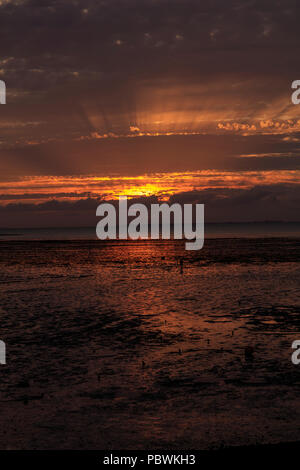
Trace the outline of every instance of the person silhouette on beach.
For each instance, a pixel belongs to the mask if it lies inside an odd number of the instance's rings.
[[[183,258],[180,258],[180,273],[183,274]]]

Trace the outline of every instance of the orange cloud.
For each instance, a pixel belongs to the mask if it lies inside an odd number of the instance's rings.
[[[217,126],[218,129],[227,131],[244,133],[248,136],[248,133],[267,134],[271,134],[276,135],[300,132],[300,120],[291,119],[283,120],[277,120],[267,119],[265,120],[254,121],[253,123],[231,122],[219,122]]]
[[[167,199],[171,195],[182,192],[194,190],[201,190],[211,188],[249,188],[259,185],[268,185],[281,183],[290,184],[299,184],[300,170],[272,170],[268,171],[230,172],[211,170],[146,174],[135,176],[125,176],[115,175],[111,177],[103,176],[61,176],[57,177],[49,176],[27,177],[21,180],[9,181],[0,183],[0,201],[1,205],[22,200],[31,201],[36,203],[50,199],[64,200],[69,199],[75,200],[84,197],[96,198],[100,196],[106,199],[117,198],[121,195],[131,197],[156,195],[161,199]]]

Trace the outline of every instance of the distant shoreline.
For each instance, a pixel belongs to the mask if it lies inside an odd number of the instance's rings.
[[[204,240],[212,239],[231,238],[254,238],[258,239],[269,238],[300,238],[300,222],[229,222],[227,223],[206,223],[204,228],[205,232]],[[97,238],[96,233],[96,224],[92,227],[59,227],[37,228],[4,228],[0,229],[0,241],[17,240],[15,241],[35,240],[63,241],[70,240],[96,240],[100,242]],[[174,226],[171,226],[171,234],[173,231]],[[162,241],[161,238],[156,241]],[[119,243],[119,239],[115,240]],[[144,240],[151,240],[146,238]]]
[[[205,225],[208,226],[212,226],[219,225],[217,226],[232,225],[264,225],[300,225],[300,221],[279,221],[273,220],[275,221],[262,221],[240,222],[231,221],[227,222],[206,222]],[[4,235],[1,231],[6,230],[18,230],[22,231],[35,230],[86,230],[90,229],[91,230],[95,230],[95,226],[88,225],[90,226],[70,226],[62,227],[64,226],[35,227],[4,227],[0,228],[0,234],[0,235]]]

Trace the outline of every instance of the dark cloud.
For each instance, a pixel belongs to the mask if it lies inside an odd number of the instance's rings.
[[[63,141],[38,145],[19,146],[1,151],[0,164],[1,179],[10,175],[20,176],[29,175],[110,175],[114,174],[127,175],[134,175],[147,173],[181,171],[204,169],[215,169],[231,171],[272,170],[285,170],[300,169],[300,155],[298,142],[282,140],[282,136],[259,136],[225,135],[167,136],[93,140],[81,141]],[[245,153],[255,156],[240,157]]]
[[[276,95],[288,95],[287,87],[300,71],[297,61],[297,53],[299,46],[298,22],[300,13],[299,3],[293,0],[277,1],[228,1],[218,0],[203,2],[196,0],[92,0],[62,1],[56,0],[42,1],[27,0],[20,2],[4,2],[0,7],[0,43],[1,71],[9,86],[21,92],[15,99],[47,101],[52,97],[61,98],[67,95],[81,97],[96,93],[103,105],[115,112],[122,90],[127,89],[128,111],[134,112],[136,92],[147,87],[159,88],[170,83],[182,84],[186,90],[185,99],[202,97],[201,84],[218,83],[214,90],[216,100],[220,93],[222,102],[226,96],[236,96],[237,103],[242,99],[249,107],[252,101],[249,97],[255,94],[258,108]],[[199,86],[199,90],[188,90],[191,84]],[[48,98],[44,95],[39,96],[39,91],[48,94]]]
[[[300,185],[275,184],[277,185],[259,186],[249,189],[228,189],[224,188],[185,192],[171,196],[168,202],[184,204],[191,203],[205,203],[205,222],[242,222],[265,221],[289,221],[300,222],[299,210],[300,198]],[[48,227],[62,226],[66,227],[83,226],[96,226],[98,219],[96,215],[96,209],[102,198],[94,198],[81,199],[75,202],[53,200],[37,204],[25,203],[17,203],[0,206],[0,227],[5,228]],[[159,202],[157,196],[133,198],[129,203],[143,203],[148,207],[153,203]],[[117,206],[117,201],[104,201],[110,202]]]
[[[0,76],[7,84],[7,106],[0,106],[0,181],[6,181],[13,177],[20,178],[30,175],[135,175],[147,173],[210,169],[245,172],[253,170],[299,170],[300,108],[291,104],[291,82],[300,78],[300,65],[298,60],[300,7],[298,0],[213,0],[202,2],[198,0],[47,0],[0,1]],[[234,198],[234,204],[245,217],[244,205]],[[229,216],[240,218],[239,212],[230,211]],[[251,198],[247,203],[250,208],[256,204]],[[293,219],[292,208],[285,212]],[[292,191],[290,204],[293,208],[294,195]],[[138,137],[139,133],[157,135]],[[281,186],[273,189],[281,195]]]
[[[299,185],[274,184],[266,186],[256,186],[250,189],[213,189],[177,194],[170,198],[171,203],[177,202],[184,203],[204,203],[206,206],[206,217],[208,222],[229,222],[233,221],[240,222],[267,221],[300,221],[299,213],[300,197],[300,189]]]
[[[75,0],[51,0],[43,1],[26,0],[0,2],[0,71],[8,86],[10,102],[33,104],[40,103],[52,109],[56,103],[56,113],[71,117],[69,111],[61,102],[73,103],[92,99],[105,114],[112,117],[115,125],[117,120],[115,114],[126,114],[125,122],[134,119],[137,107],[148,110],[153,103],[153,92],[167,92],[171,84],[175,88],[172,96],[173,107],[181,106],[187,109],[208,110],[211,106],[222,112],[226,111],[230,100],[232,114],[242,112],[246,118],[259,111],[265,112],[269,103],[278,97],[285,97],[289,105],[290,84],[300,72],[297,56],[299,45],[298,23],[300,12],[299,3],[293,0],[277,1],[232,1],[214,0],[203,2],[196,0]],[[31,114],[30,109],[22,109],[24,113]]]

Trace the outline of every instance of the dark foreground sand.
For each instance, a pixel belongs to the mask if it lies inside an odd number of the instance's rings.
[[[198,258],[191,254],[184,262],[182,275],[175,258],[183,253],[181,245],[163,244],[100,245],[95,242],[57,243],[1,242],[1,338],[7,343],[7,366],[0,366],[1,382],[1,409],[0,448],[5,449],[217,449],[224,447],[293,441],[300,439],[300,367],[291,363],[291,342],[300,338],[299,304],[300,269],[299,258],[299,241],[274,239],[267,242],[262,240],[243,240],[211,241]],[[245,357],[244,351],[248,345],[254,349],[253,358]]]

